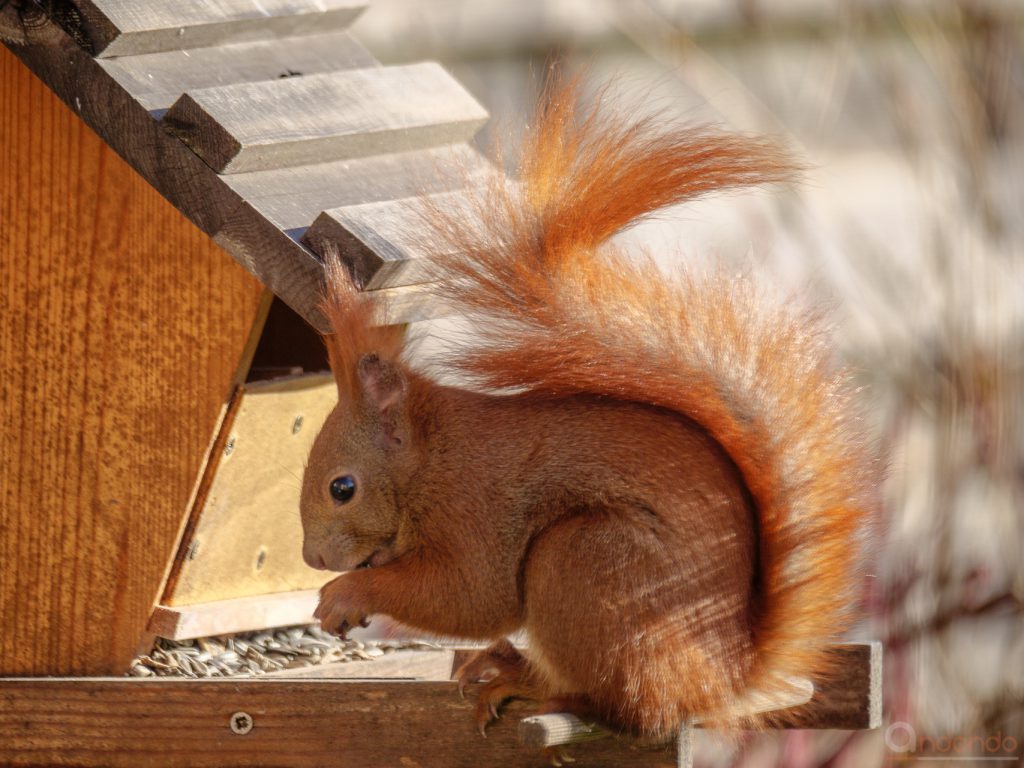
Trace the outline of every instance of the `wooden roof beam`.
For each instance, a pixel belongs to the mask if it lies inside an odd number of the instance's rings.
[[[431,147],[469,140],[488,118],[487,112],[461,85],[438,64],[429,62],[411,65],[343,71],[194,90],[180,97],[163,118],[163,124],[217,172],[225,174],[302,165]]]
[[[212,46],[229,43],[346,29],[365,8],[365,3],[348,0],[189,0],[185,2],[169,2],[165,0],[76,0],[74,13],[68,15],[68,21],[77,22],[76,36],[85,39],[95,57],[108,57]]]

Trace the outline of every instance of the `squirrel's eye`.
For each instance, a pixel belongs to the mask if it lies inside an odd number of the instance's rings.
[[[354,477],[350,475],[335,477],[330,484],[330,493],[333,498],[340,503],[344,503],[350,500],[353,496],[356,489],[356,482]]]

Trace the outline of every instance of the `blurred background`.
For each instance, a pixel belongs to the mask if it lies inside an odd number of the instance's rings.
[[[523,124],[549,62],[588,67],[597,83],[614,76],[621,95],[688,119],[779,138],[810,166],[801,185],[781,190],[762,190],[686,206],[631,234],[674,258],[728,260],[767,274],[773,283],[830,307],[842,355],[860,374],[872,429],[888,461],[883,514],[867,572],[866,619],[857,636],[885,643],[885,726],[877,732],[809,734],[797,731],[748,737],[735,746],[702,741],[697,763],[706,766],[867,766],[893,764],[1019,765],[1024,745],[1024,273],[1024,0],[897,2],[802,0],[374,0],[353,33],[386,64],[433,58],[445,63],[496,118],[477,139],[485,148]]]

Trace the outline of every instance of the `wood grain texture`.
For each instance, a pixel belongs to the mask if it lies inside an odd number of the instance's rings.
[[[0,49],[0,376],[0,589],[0,670],[6,673],[53,674],[117,672],[125,670],[142,636],[211,432],[227,394],[260,297],[260,286],[123,162],[8,51]]]
[[[676,768],[693,768],[694,756],[694,736],[693,729],[688,727],[683,727],[678,734],[676,744]]]
[[[878,728],[882,721],[882,645],[876,642],[864,644],[840,644],[832,647],[831,651],[837,658],[837,674],[831,679],[818,684],[811,701],[804,705],[779,712],[779,727],[813,729],[827,728],[856,730]]]
[[[366,292],[371,297],[375,315],[375,321],[381,325],[394,325],[439,318],[448,316],[453,312],[453,307],[445,303],[433,294],[430,283],[378,289]]]
[[[107,57],[218,45],[226,43],[344,29],[360,14],[366,4],[347,0],[189,0],[185,2],[168,2],[164,0],[76,0],[75,4],[83,21],[82,34],[88,39],[93,55]]]
[[[322,163],[313,165],[229,175],[222,177],[225,184],[248,201],[251,206],[283,229],[299,234],[305,231],[322,211],[338,207],[452,190],[480,183],[488,175],[495,172],[494,167],[472,146],[462,143],[434,148]]]
[[[322,272],[320,264],[310,252],[246,205],[244,200],[224,185],[205,163],[162,129],[159,123],[84,50],[55,23],[37,18],[34,26],[24,28],[24,43],[10,44],[12,52],[47,84],[53,92],[145,179],[277,295],[312,323],[323,322],[315,309]],[[0,8],[0,16],[10,27],[18,23],[18,14],[10,3]]]
[[[248,384],[241,392],[236,412],[219,444],[223,446],[207,465],[205,472],[212,475],[205,493],[198,497],[194,523],[190,522],[171,573],[163,602],[171,607],[321,587],[329,576],[306,565],[302,558],[302,532],[299,514],[299,489],[304,465],[313,441],[337,399],[337,388],[330,374],[313,374]]]
[[[182,640],[262,629],[313,623],[313,612],[317,604],[319,592],[316,588],[222,600],[199,604],[174,606],[156,605],[148,625],[148,630],[157,636],[172,640]],[[325,576],[321,574],[321,580],[325,580]]]
[[[406,198],[334,208],[320,214],[303,237],[304,242],[323,258],[328,249],[335,249],[349,266],[358,285],[364,290],[389,286],[414,284],[431,280],[431,251],[426,249],[423,236],[424,220],[431,210],[457,211],[467,207],[467,199],[461,192],[448,192],[430,196],[430,209],[424,207],[422,198]]]
[[[289,375],[324,372],[329,370],[326,348],[320,335],[283,302],[275,298],[271,304],[252,358],[246,382],[263,381]]]
[[[611,734],[594,723],[586,722],[574,715],[563,713],[553,713],[522,718],[519,724],[519,741],[526,746],[540,748],[591,741],[608,738]]]
[[[63,29],[30,4],[26,7],[0,3],[0,30],[4,44],[43,81],[149,183],[311,325],[326,331],[324,319],[317,310],[323,269],[314,254],[298,242],[299,233],[285,231],[230,186],[186,146],[165,131],[157,120]],[[421,305],[422,292],[397,289],[376,299],[382,304],[392,302],[388,315],[396,322],[406,322],[438,314],[435,308]],[[324,186],[328,179],[317,176],[307,202],[324,194],[328,206],[356,202],[351,197],[356,187],[349,188],[344,177],[335,177],[336,193],[330,193]],[[391,182],[369,183],[364,186],[377,194]],[[316,208],[300,226],[307,226],[323,206]],[[286,203],[280,203],[280,209],[292,210]],[[265,188],[268,197],[274,197],[271,188]]]
[[[300,165],[436,146],[469,140],[488,118],[485,109],[450,75],[435,62],[409,65],[342,71],[190,91],[177,100],[163,118],[163,125],[219,173],[234,173]]]
[[[185,91],[203,88],[295,76],[353,68],[371,68],[379,64],[348,32],[342,32],[284,38],[120,57],[100,60],[99,65],[130,93],[148,110],[167,110]]]
[[[266,673],[267,677],[275,678],[279,677],[327,679],[407,679],[437,681],[448,681],[452,651],[447,649],[432,650],[399,650],[368,660],[354,660],[303,667]]]
[[[461,700],[452,682],[383,682],[265,678],[214,681],[182,681],[166,679],[0,680],[0,760],[4,765],[149,766],[310,766],[343,765],[347,768],[478,768],[482,766],[543,767],[550,763],[537,752],[518,745],[515,723],[527,707],[514,703],[482,739],[473,721],[473,696]],[[676,765],[673,749],[644,750],[608,741],[571,747],[571,755],[590,768]],[[242,711],[252,717],[253,729],[243,737],[230,731],[229,718]]]

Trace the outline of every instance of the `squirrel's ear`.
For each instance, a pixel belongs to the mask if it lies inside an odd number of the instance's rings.
[[[380,423],[383,439],[388,446],[397,446],[403,444],[406,431],[400,427],[403,421],[402,406],[406,389],[406,378],[400,366],[383,360],[375,353],[363,355],[359,361],[357,369],[358,377],[366,405],[376,416]]]

